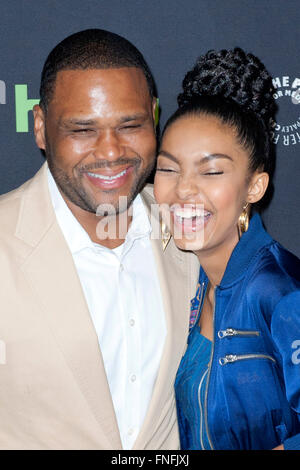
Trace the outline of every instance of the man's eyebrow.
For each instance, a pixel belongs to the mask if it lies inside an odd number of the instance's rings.
[[[80,126],[96,125],[97,121],[93,119],[85,119],[81,117],[73,117],[69,119],[61,119],[60,122],[61,125],[82,125]],[[138,120],[145,120],[148,116],[144,113],[134,113],[136,114],[121,116],[119,120],[119,124],[121,124],[125,122],[128,122]]]
[[[148,116],[148,114],[144,113],[135,113],[135,114],[123,116],[121,117],[119,122],[121,123],[138,120],[145,120]]]
[[[212,160],[217,159],[227,159],[231,161],[233,161],[233,160],[229,155],[216,153],[217,154],[210,154],[203,157],[197,162],[197,165],[201,165],[206,163]],[[158,156],[163,156],[170,159],[176,163],[179,163],[179,160],[173,155],[166,151],[162,150],[160,150],[158,154]]]
[[[72,118],[68,119],[61,119],[59,120],[59,124],[64,126],[64,125],[68,126],[69,125],[83,125],[81,126],[88,125],[93,125],[97,122],[95,120],[89,119],[75,118]]]

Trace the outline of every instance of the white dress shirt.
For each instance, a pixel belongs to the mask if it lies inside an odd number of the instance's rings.
[[[99,244],[94,243],[66,205],[49,170],[48,171],[48,182],[50,194],[57,220],[72,254],[73,258],[99,342],[119,428],[123,449],[131,449],[143,423],[152,394],[160,362],[166,334],[166,323],[161,293],[150,238],[151,228],[145,207],[139,194],[133,202],[133,217],[124,243],[116,249],[111,250]]]

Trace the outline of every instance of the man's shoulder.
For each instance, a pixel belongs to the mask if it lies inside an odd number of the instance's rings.
[[[8,205],[13,204],[13,201],[17,200],[23,197],[32,185],[33,182],[36,185],[42,184],[45,179],[47,166],[44,164],[37,172],[36,174],[16,188],[4,194],[0,195],[0,208],[5,207]]]
[[[18,220],[21,209],[27,195],[29,195],[33,192],[35,197],[39,198],[41,195],[44,178],[45,169],[42,167],[34,176],[15,189],[7,193],[0,195],[0,221],[2,228],[1,233],[7,233],[15,230]]]
[[[4,209],[8,206],[13,205],[21,198],[28,187],[30,183],[31,179],[28,180],[18,187],[8,192],[1,195],[0,196],[0,210]]]
[[[29,184],[30,180],[21,185],[21,186],[11,191],[0,196],[0,221],[2,228],[1,233],[8,232],[12,231],[16,225],[21,205],[22,198]]]

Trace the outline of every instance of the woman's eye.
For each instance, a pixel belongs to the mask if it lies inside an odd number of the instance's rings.
[[[204,175],[220,175],[225,173],[222,171],[212,171],[204,173]]]
[[[156,171],[163,172],[175,172],[175,170],[167,168],[158,168],[160,167],[156,168]]]

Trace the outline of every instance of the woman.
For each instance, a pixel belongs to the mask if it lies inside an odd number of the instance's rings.
[[[239,49],[231,51],[210,52],[200,58],[193,69],[187,73],[183,83],[183,93],[178,96],[179,108],[167,123],[163,133],[155,180],[155,197],[163,208],[162,215],[179,248],[192,251],[198,256],[201,266],[197,293],[192,302],[191,324],[187,349],[180,365],[175,384],[182,449],[300,449],[300,261],[267,234],[255,209],[267,190],[272,167],[270,136],[270,123],[275,110],[272,81],[263,64],[255,57]]]

